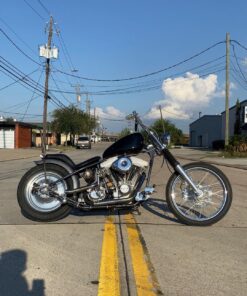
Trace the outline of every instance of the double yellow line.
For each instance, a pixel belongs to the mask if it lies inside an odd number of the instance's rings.
[[[118,253],[117,234],[116,227],[114,223],[114,218],[110,216],[106,220],[104,230],[104,235],[102,249],[101,263],[100,270],[99,285],[98,292],[98,296],[114,296],[120,295],[120,281],[119,270]]]
[[[133,215],[131,214],[124,215],[124,221],[126,225],[132,265],[136,287],[137,296],[150,296],[163,295],[161,291],[160,287],[151,262],[149,254],[139,228]],[[105,224],[100,270],[98,296],[117,296],[121,295],[121,288],[119,271],[118,248],[116,224],[114,222],[114,218],[110,216],[106,220]]]

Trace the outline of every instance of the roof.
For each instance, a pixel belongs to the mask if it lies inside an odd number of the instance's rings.
[[[247,106],[247,100],[243,100],[245,101],[240,102],[239,101],[240,105],[246,104]],[[235,108],[236,106],[236,104],[235,104],[230,108],[228,109],[231,110]],[[226,112],[224,111],[220,114],[224,114]]]
[[[223,112],[220,113],[222,114],[216,115],[204,115],[201,117],[197,119],[191,123],[189,124],[191,125],[205,117],[215,117],[223,115],[225,112],[224,110]],[[240,101],[240,105],[246,104],[247,106],[247,100],[245,100],[241,102]],[[230,110],[234,109],[236,106],[236,104],[234,105],[230,108],[228,109]]]
[[[205,118],[212,117],[221,117],[221,115],[203,115],[203,116],[197,119],[191,123],[189,124],[191,125],[199,121],[200,121]]]
[[[22,122],[16,121],[1,121],[0,123],[0,127],[15,127],[18,123],[21,126],[30,128],[35,129],[41,129],[41,127],[35,124]]]

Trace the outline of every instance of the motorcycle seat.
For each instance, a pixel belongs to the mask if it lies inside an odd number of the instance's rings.
[[[96,156],[94,157],[93,157],[89,159],[75,165],[75,170],[78,170],[84,167],[91,166],[91,165],[95,165],[100,162],[101,158],[100,156]]]
[[[73,160],[68,156],[65,154],[59,153],[61,154],[47,154],[45,157],[45,159],[50,159],[59,160],[65,163],[70,166],[73,170],[78,170],[84,167],[85,167],[97,164],[101,159],[101,157],[100,156],[96,156],[86,160],[77,164],[75,164]]]

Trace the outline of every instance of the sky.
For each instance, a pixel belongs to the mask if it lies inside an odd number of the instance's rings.
[[[116,132],[126,127],[130,127],[130,123],[121,120],[135,109],[149,125],[160,116],[159,105],[162,109],[163,116],[187,133],[191,122],[197,119],[200,114],[220,114],[225,108],[225,43],[221,43],[200,55],[177,66],[153,75],[149,74],[169,67],[189,58],[219,42],[225,41],[227,31],[231,38],[247,48],[247,17],[247,1],[237,0],[233,1],[213,0],[202,1],[194,0],[152,0],[119,1],[115,0],[69,0],[2,0],[0,16],[0,49],[2,66],[6,67],[6,60],[27,75],[34,71],[30,76],[34,81],[44,85],[44,59],[39,57],[38,46],[47,43],[47,35],[46,30],[50,12],[55,20],[53,40],[53,45],[59,47],[59,58],[51,63],[50,89],[55,90],[52,94],[66,106],[70,103],[76,104],[75,85],[80,85],[81,97],[81,108],[85,109],[86,92],[91,100],[91,110],[95,109],[101,123],[110,131]],[[11,116],[23,121],[42,121],[43,98],[17,83],[8,86],[13,80],[4,69],[0,67],[0,115]],[[230,106],[234,105],[237,99],[246,100],[247,80],[247,51],[236,43],[231,43],[235,46],[230,48],[231,74]],[[86,78],[101,80],[119,80],[148,75],[143,78],[119,81],[97,81],[78,78],[63,74],[59,71]],[[53,102],[49,102],[48,110],[49,114],[57,107]],[[25,55],[13,45],[3,32],[12,40]],[[55,91],[58,90],[71,93],[61,93]],[[55,31],[60,31],[58,36]]]

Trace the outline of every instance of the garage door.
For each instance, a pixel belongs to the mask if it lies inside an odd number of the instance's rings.
[[[1,128],[0,131],[0,148],[8,148],[13,149],[14,147],[14,129],[6,128]]]

